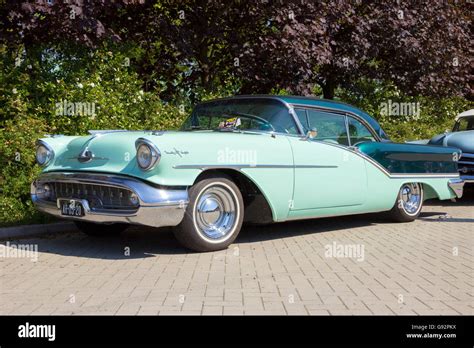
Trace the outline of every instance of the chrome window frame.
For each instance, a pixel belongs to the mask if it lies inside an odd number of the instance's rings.
[[[360,122],[364,126],[365,126],[372,135],[377,142],[381,142],[381,138],[369,123],[359,116],[355,114],[345,111],[337,109],[322,107],[313,106],[309,106],[301,104],[292,104],[291,106],[295,109],[302,109],[306,111],[306,115],[309,109],[321,111],[331,114],[337,115],[344,116],[344,119],[346,131],[346,135],[348,139],[348,145],[338,144],[341,146],[348,147],[352,147],[351,140],[349,134],[349,117],[350,117]]]
[[[380,137],[370,124],[361,117],[354,113],[343,110],[332,108],[317,106],[310,106],[302,104],[291,104],[292,108],[309,109],[314,109],[320,111],[326,112],[332,114],[342,115],[346,117],[346,130],[348,138],[349,138],[347,117],[351,117],[361,122],[373,135],[377,142],[382,142]],[[350,138],[349,143],[350,145]],[[346,145],[341,145],[344,146]]]

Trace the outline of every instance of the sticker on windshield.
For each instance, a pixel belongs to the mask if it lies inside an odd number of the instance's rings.
[[[241,125],[241,121],[240,118],[230,118],[226,120],[221,122],[220,121],[219,127],[220,129],[225,128],[235,128]]]

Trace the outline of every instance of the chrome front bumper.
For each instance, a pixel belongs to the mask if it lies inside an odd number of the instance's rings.
[[[465,181],[461,178],[459,179],[450,179],[448,183],[448,185],[451,189],[456,195],[457,198],[461,198],[463,194],[463,187],[465,183]]]
[[[474,175],[466,175],[460,174],[460,178],[466,183],[474,183]]]
[[[164,189],[134,178],[126,176],[94,173],[52,172],[43,174],[31,184],[31,198],[38,210],[60,218],[101,223],[125,223],[158,227],[178,225],[183,218],[188,202],[187,188],[173,189]],[[110,209],[95,210],[90,208],[88,202],[79,196],[73,198],[81,201],[84,208],[84,216],[80,217],[65,216],[61,214],[59,204],[44,197],[41,188],[44,183],[65,183],[102,185],[107,187],[127,189],[138,195],[139,205],[135,211],[114,211]]]

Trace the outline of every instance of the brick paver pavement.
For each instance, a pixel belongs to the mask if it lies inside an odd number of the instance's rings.
[[[114,238],[93,239],[78,232],[12,241],[9,242],[38,245],[37,262],[27,258],[0,257],[0,314],[231,314],[369,314],[473,314],[474,278],[474,200],[455,203],[436,201],[425,207],[420,219],[413,223],[399,224],[390,223],[376,215],[365,215],[294,222],[263,226],[246,226],[236,241],[228,250],[209,253],[189,253],[178,245],[170,230],[134,229]]]

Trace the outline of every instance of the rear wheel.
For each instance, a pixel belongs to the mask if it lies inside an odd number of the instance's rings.
[[[112,236],[117,235],[124,231],[124,230],[128,228],[129,224],[119,224],[121,223],[113,224],[99,224],[82,221],[74,221],[78,229],[82,232],[90,236],[101,237]]]
[[[219,250],[227,248],[235,239],[240,231],[242,225],[244,208],[243,199],[240,190],[230,178],[224,175],[212,175],[198,182],[189,189],[189,205],[187,206],[185,215],[181,223],[174,229],[174,233],[179,242],[184,246],[195,251],[205,252]]]
[[[406,183],[401,187],[394,206],[389,213],[390,217],[395,221],[400,222],[407,222],[414,221],[419,215],[422,209],[423,203],[423,188],[421,184],[417,183]]]

